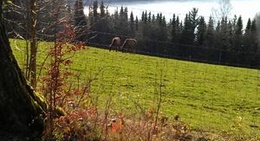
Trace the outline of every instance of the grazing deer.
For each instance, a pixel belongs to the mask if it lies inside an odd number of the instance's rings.
[[[120,37],[114,37],[112,40],[112,42],[109,47],[109,51],[113,50],[112,49],[112,48],[117,51],[118,51],[119,47],[120,47],[121,41]]]
[[[137,44],[137,40],[132,38],[127,38],[124,42],[122,46],[121,47],[122,52],[130,52],[135,53]]]

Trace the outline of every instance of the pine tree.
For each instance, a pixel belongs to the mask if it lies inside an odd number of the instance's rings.
[[[199,22],[196,35],[196,45],[201,46],[203,46],[205,42],[206,30],[206,24],[204,18],[205,17],[201,17],[199,21]]]
[[[176,43],[179,43],[180,38],[182,31],[183,27],[182,26],[182,22],[180,22],[179,16],[177,16],[176,21],[176,32],[177,38],[176,36],[177,40],[176,38]]]
[[[190,24],[189,21],[189,17],[187,13],[184,20],[184,24],[183,31],[182,31],[180,43],[183,44],[189,43],[190,45],[190,41],[188,41],[190,26],[189,28]],[[189,42],[186,42],[187,41]]]
[[[103,18],[106,16],[105,7],[103,1],[102,1],[100,5],[100,17]]]
[[[173,14],[173,17],[171,21],[171,39],[172,43],[177,43],[178,37],[177,33],[178,27],[177,23],[176,16],[177,15]]]
[[[232,50],[237,51],[235,52],[239,52],[243,51],[242,36],[243,32],[242,34],[243,30],[242,32],[243,26],[242,18],[241,16],[237,19],[234,29],[233,44]]]
[[[96,23],[96,31],[105,33],[109,33],[113,31],[113,26],[111,21],[109,17],[110,16],[106,7],[102,1],[100,5],[99,4],[99,9],[100,13],[98,15],[98,21]],[[105,44],[110,42],[111,40],[111,38],[106,36],[99,36],[98,38],[97,36],[98,42],[98,43]]]
[[[258,39],[259,35],[259,29],[257,27],[257,23],[255,18],[252,22],[251,28],[252,36],[251,34],[252,38],[251,37],[252,41],[252,45],[249,49],[249,53],[251,54],[252,52],[253,56],[252,54],[252,59],[248,60],[250,61],[250,65],[253,66],[258,66],[259,69],[260,63],[260,50],[259,37]]]
[[[130,34],[129,33],[130,29],[128,19],[128,11],[127,7],[123,8],[125,7],[121,6],[119,14],[118,25],[115,27],[119,29],[118,30],[119,34],[124,35]]]
[[[98,4],[97,0],[93,1],[93,2],[91,6],[89,6],[89,21],[90,29],[94,31],[98,30],[97,29],[97,27],[95,26],[99,18],[98,11]]]
[[[260,54],[258,52],[258,40],[257,35],[256,22],[255,20],[251,21],[251,19],[248,19],[247,26],[246,24],[245,32],[242,39],[243,47],[240,54],[240,58],[242,63],[247,66],[255,66],[260,65],[258,62],[260,61]]]
[[[115,10],[115,11],[112,18],[112,22],[113,32],[118,34],[119,33],[118,29],[119,23],[119,14],[118,10]]]
[[[148,24],[148,16],[147,11],[143,11],[142,13],[141,24],[139,25],[141,25],[140,29],[141,27],[140,33],[142,36],[142,38],[148,38],[149,34],[150,34],[149,29],[150,31],[150,26],[152,25]]]
[[[184,21],[184,27],[181,37],[181,44],[194,45],[195,35],[194,30],[195,32],[195,29],[198,24],[198,19],[197,15],[198,13],[198,9],[194,8],[193,7],[192,11],[190,11],[188,15],[187,13]]]
[[[147,11],[143,11],[142,14],[141,21],[145,24],[147,24],[148,20],[148,16]]]
[[[256,20],[254,19],[251,24],[250,32],[250,36],[249,36],[251,41],[251,45],[248,50],[249,53],[259,53],[260,51],[258,39],[258,32],[257,34],[258,30],[256,24]]]
[[[152,15],[150,11],[148,14],[147,21],[149,23],[151,23],[152,19]]]
[[[210,15],[209,20],[207,25],[207,29],[205,37],[205,46],[209,48],[214,48],[215,35],[214,22],[212,17]]]
[[[251,19],[249,18],[246,26],[245,33],[246,35],[250,33],[251,29]]]
[[[235,30],[235,35],[237,35],[241,36],[243,31],[242,32],[243,27],[243,23],[242,18],[240,15],[239,18],[238,18]]]
[[[228,17],[223,17],[220,23],[219,37],[217,38],[220,38],[220,44],[219,42],[220,46],[218,48],[223,51],[226,51],[230,49],[231,45],[230,41],[231,41],[233,35],[232,34],[232,24],[230,23],[229,22],[227,18]]]
[[[137,16],[136,15],[135,22],[135,30],[138,31],[139,29],[139,21]]]
[[[135,24],[133,12],[131,12],[130,15],[130,31],[132,35],[132,37],[135,33]]]
[[[154,32],[158,34],[157,35],[156,39],[160,41],[167,41],[167,39],[168,35],[167,37],[167,32],[166,21],[165,16],[161,15],[163,14],[161,13],[160,12],[158,22],[157,24],[158,28],[157,26],[157,31]]]
[[[75,7],[74,21],[75,23],[74,24],[76,31],[75,30],[76,35],[75,40],[78,41],[85,41],[86,37],[86,31],[85,31],[87,24],[86,18],[83,9],[84,11],[83,2],[82,0],[76,0],[75,2],[74,9]]]
[[[252,26],[252,23],[250,18],[249,17],[246,27],[245,32],[243,36],[243,42],[245,50],[244,49],[245,53],[254,53],[252,49],[251,49],[254,38],[251,30]]]

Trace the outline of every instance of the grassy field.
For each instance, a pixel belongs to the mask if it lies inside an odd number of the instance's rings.
[[[161,94],[161,113],[167,116],[172,120],[174,116],[179,115],[181,120],[190,125],[191,128],[195,130],[209,131],[228,134],[234,134],[240,136],[248,136],[254,138],[260,136],[260,71],[255,69],[249,69],[198,63],[133,54],[117,52],[110,52],[106,50],[91,47],[86,50],[79,51],[73,58],[73,64],[71,69],[80,75],[81,82],[85,81],[89,78],[98,77],[92,84],[91,90],[92,96],[97,99],[96,103],[102,108],[106,102],[107,99],[111,99],[113,112],[120,112],[132,118],[145,111],[153,110],[158,106],[158,102]],[[20,65],[23,63],[23,43],[16,40],[11,40],[12,47]],[[43,43],[39,45],[39,58],[38,62],[39,66],[46,55],[46,51],[51,44]],[[67,83],[76,83],[75,79]]]

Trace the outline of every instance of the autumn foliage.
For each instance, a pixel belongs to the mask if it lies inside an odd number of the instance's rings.
[[[48,111],[47,124],[45,132],[44,140],[60,140],[64,141],[75,140],[79,141],[98,140],[155,140],[161,140],[169,127],[175,130],[178,136],[174,136],[175,139],[184,138],[189,132],[189,130],[184,130],[185,124],[182,123],[175,127],[166,123],[168,122],[165,117],[159,117],[161,122],[155,122],[156,116],[155,111],[149,111],[141,115],[139,119],[132,119],[126,116],[127,111],[111,115],[110,110],[113,108],[108,106],[108,108],[104,110],[97,107],[97,103],[89,102],[92,98],[89,90],[92,82],[96,80],[98,76],[87,81],[82,85],[77,85],[68,83],[71,78],[76,78],[79,76],[73,72],[70,67],[73,62],[73,57],[76,52],[87,49],[85,43],[73,41],[75,35],[70,25],[66,22],[64,22],[64,31],[57,33],[57,40],[55,41],[48,54],[49,65],[44,67],[46,74],[42,80],[42,90],[48,101]]]

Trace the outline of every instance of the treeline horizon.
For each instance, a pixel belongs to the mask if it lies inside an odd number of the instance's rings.
[[[143,11],[140,19],[137,17],[133,17],[134,13],[128,11],[127,7],[122,7],[113,13],[108,12],[103,3],[94,2],[90,8],[89,15],[86,15],[86,20],[91,27],[91,32],[98,34],[98,36],[90,41],[89,42],[100,46],[109,44],[113,36],[118,36],[124,39],[128,37],[132,37],[138,39],[138,52],[144,54],[161,56],[165,57],[196,61],[212,63],[258,68],[260,64],[259,44],[257,32],[258,32],[256,20],[254,19],[248,19],[247,24],[244,29],[243,24],[242,16],[236,17],[230,20],[228,17],[223,17],[217,21],[213,17],[209,17],[207,22],[203,16],[198,16],[198,9],[194,8],[187,14],[183,20],[173,13],[173,16],[168,23],[165,18],[165,16],[161,14],[163,13],[153,14],[147,11]],[[92,33],[89,37],[93,36]]]
[[[206,18],[197,14],[199,9],[195,8],[191,9],[191,11],[187,13],[184,19],[180,19],[179,15],[173,14],[172,18],[167,22],[163,13],[153,14],[147,11],[143,11],[140,19],[132,12],[126,7],[122,7],[113,13],[109,13],[108,8],[103,2],[94,1],[89,7],[89,11],[88,15],[84,15],[84,0],[77,0],[70,6],[68,11],[61,12],[61,15],[68,18],[72,27],[74,28],[76,36],[75,37],[74,42],[81,41],[94,46],[107,49],[113,37],[118,36],[123,40],[130,37],[137,39],[138,43],[137,53],[163,57],[202,62],[254,68],[259,68],[260,64],[260,45],[258,37],[259,28],[257,29],[260,16],[253,19],[248,19],[246,27],[243,27],[243,21],[241,16],[234,16],[232,20],[223,15],[220,19],[215,19],[211,17]],[[50,41],[55,40],[55,27],[51,28],[45,28],[54,18],[49,15],[45,15],[46,13],[42,12],[38,15],[43,17],[39,21],[38,28],[42,32],[44,28],[44,34],[39,34],[38,37],[43,40]],[[17,30],[16,32],[22,32],[20,35],[26,36],[25,31]],[[12,26],[14,27],[8,29],[8,33],[12,33],[13,29],[18,27]],[[11,19],[17,21],[22,20],[18,17]],[[10,37],[17,37],[17,33],[16,35],[9,34]],[[59,24],[56,28],[62,29]],[[15,17],[13,14],[8,17]]]

